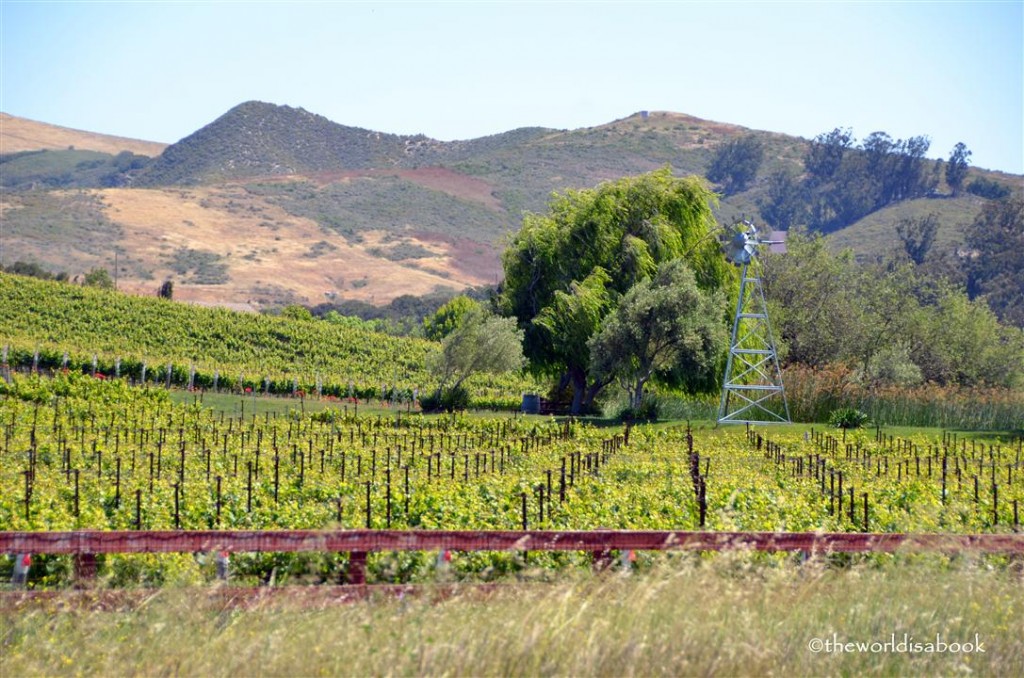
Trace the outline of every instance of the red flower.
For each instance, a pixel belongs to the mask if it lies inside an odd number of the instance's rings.
[[[245,387],[244,391],[246,392],[244,393],[250,393],[252,392],[252,388],[250,387]]]

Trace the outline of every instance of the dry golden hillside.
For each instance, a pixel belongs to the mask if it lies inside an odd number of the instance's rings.
[[[375,231],[363,232],[361,242],[354,242],[307,219],[296,217],[234,186],[181,189],[106,189],[95,193],[107,218],[120,229],[120,237],[110,244],[123,252],[119,266],[119,289],[142,294],[152,294],[164,279],[175,280],[175,298],[187,301],[250,309],[285,303],[312,305],[335,299],[356,299],[381,305],[402,294],[423,295],[442,287],[456,289],[492,282],[498,266],[496,252],[479,253],[491,261],[485,272],[467,269],[458,242]],[[398,261],[380,254],[400,244],[430,255]]]
[[[90,150],[115,155],[123,151],[129,151],[136,154],[152,157],[158,156],[168,144],[137,140],[76,130],[17,117],[4,113],[0,113],[0,154],[39,150],[58,150],[72,148],[80,150]]]

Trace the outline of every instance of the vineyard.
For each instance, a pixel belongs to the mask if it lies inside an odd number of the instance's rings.
[[[33,279],[0,273],[0,342],[3,364],[28,370],[76,371],[130,379],[133,383],[289,395],[299,393],[321,396],[410,400],[417,390],[424,393],[437,382],[425,368],[426,357],[437,345],[422,339],[388,336],[351,323],[337,323],[234,312]],[[517,407],[522,391],[537,387],[529,377],[477,375],[469,379],[477,407]]]
[[[466,530],[683,530],[793,532],[1015,533],[1019,528],[1024,489],[1021,440],[967,439],[954,433],[896,438],[882,429],[841,433],[804,428],[755,430],[641,426],[609,429],[579,422],[516,416],[489,419],[456,415],[431,418],[399,411],[384,415],[361,415],[343,403],[311,413],[229,415],[192,404],[174,404],[163,388],[138,388],[121,381],[71,373],[54,378],[14,377],[0,399],[0,525],[11,531],[104,530],[315,530],[319,529]],[[351,563],[345,553],[237,553],[231,559],[235,581],[311,583],[345,581]],[[213,564],[190,555],[101,555],[100,574],[116,585],[198,582],[213,577]],[[491,579],[533,567],[558,570],[591,563],[584,552],[530,553],[507,551],[454,553],[444,565],[460,577]],[[366,569],[370,582],[405,582],[431,579],[439,566],[435,552],[372,553]],[[71,575],[70,556],[40,556],[33,563],[32,577],[41,586],[66,583]]]

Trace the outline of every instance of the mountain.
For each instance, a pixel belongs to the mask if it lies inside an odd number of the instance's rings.
[[[748,185],[731,188],[715,211],[724,223],[746,215],[761,220],[760,207],[778,170],[801,174],[808,140],[665,112],[640,112],[604,125],[574,130],[533,127],[466,141],[441,142],[421,135],[402,136],[342,125],[302,109],[247,101],[153,157],[117,145],[99,153],[74,136],[66,146],[17,147],[8,130],[47,126],[6,116],[0,132],[3,235],[0,264],[24,259],[73,276],[99,266],[115,272],[119,288],[152,295],[164,280],[173,280],[176,299],[254,309],[290,303],[313,305],[347,299],[383,304],[403,294],[421,295],[499,282],[502,240],[520,226],[524,211],[543,212],[552,193],[671,165],[677,174],[706,174],[723,151],[739,140],[755,138],[764,155]],[[940,226],[937,248],[955,249],[984,199],[965,193],[955,199],[940,190],[934,197],[896,203],[845,226],[831,236],[867,258],[899,248],[894,221],[907,216],[936,212]],[[1017,177],[971,169],[971,173],[1002,186],[1020,185]]]
[[[168,148],[143,174],[140,185],[195,184],[261,176],[301,174],[343,169],[367,169],[395,164],[393,159],[402,157],[426,137],[404,137],[344,126],[302,109],[251,101],[237,106],[213,122]]]

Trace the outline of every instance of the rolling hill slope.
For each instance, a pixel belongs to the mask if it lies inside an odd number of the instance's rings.
[[[24,260],[77,275],[97,266],[115,271],[119,288],[151,295],[165,279],[174,281],[176,299],[251,309],[290,303],[312,305],[345,298],[383,305],[398,296],[492,284],[500,281],[502,240],[519,227],[524,211],[543,212],[552,192],[593,186],[602,181],[670,165],[677,174],[704,174],[722,144],[751,134],[764,147],[764,161],[749,188],[724,198],[715,210],[720,221],[729,222],[745,215],[759,220],[759,203],[768,189],[768,176],[779,168],[800,174],[807,140],[666,112],[642,112],[596,127],[572,130],[532,127],[467,141],[442,142],[422,136],[401,136],[341,125],[302,109],[247,101],[150,159],[84,154],[85,142],[61,137],[76,149],[12,155],[6,149],[37,150],[18,146],[8,132],[39,124],[4,117],[0,216],[4,221],[0,263]],[[893,224],[900,216],[939,213],[939,243],[946,252],[955,249],[984,200],[969,196],[924,198],[883,209],[831,235],[835,242],[868,257],[899,249]],[[972,175],[984,176],[1008,186],[1020,185],[1019,177],[971,170]]]
[[[114,155],[124,151],[151,157],[157,157],[167,148],[167,144],[100,134],[57,126],[0,113],[0,155],[26,151],[75,149],[93,151]]]

